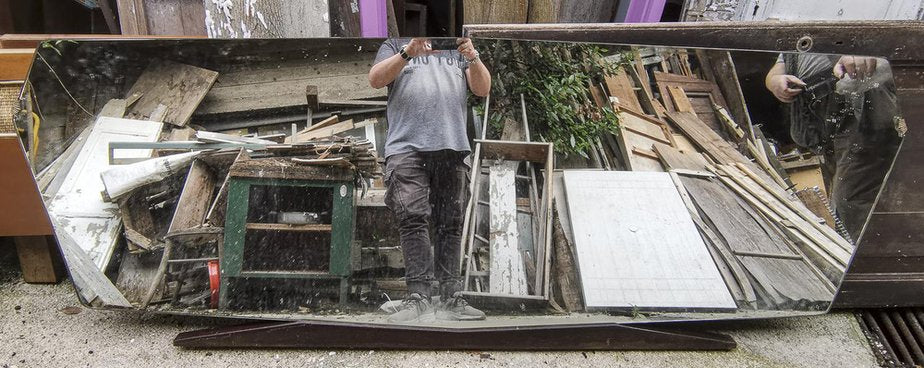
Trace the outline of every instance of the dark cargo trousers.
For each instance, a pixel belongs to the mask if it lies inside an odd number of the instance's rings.
[[[825,150],[825,168],[832,181],[829,184],[831,205],[836,215],[840,218],[853,241],[858,241],[862,229],[865,224],[879,191],[896,153],[901,140],[894,129],[863,129],[863,125],[869,126],[869,121],[861,125],[854,116],[849,116],[844,119],[841,129],[833,135],[833,140]]]
[[[416,152],[393,155],[387,158],[385,174],[386,195],[384,201],[397,217],[399,223],[400,241],[404,256],[406,281],[409,293],[418,293],[426,297],[430,297],[433,280],[439,280],[441,296],[447,297],[462,289],[460,270],[460,247],[463,218],[463,208],[467,195],[467,186],[469,166],[464,162],[468,152],[444,151]]]

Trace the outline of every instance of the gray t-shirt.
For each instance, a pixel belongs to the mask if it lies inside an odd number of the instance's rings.
[[[412,58],[388,88],[387,120],[389,126],[385,146],[385,157],[400,153],[428,151],[451,150],[463,152],[470,152],[466,126],[467,77],[465,71],[468,67],[468,63],[458,51],[452,50]],[[409,38],[389,39],[382,44],[375,59],[376,64],[400,52],[400,48],[410,42]]]
[[[839,57],[831,55],[811,54],[800,54],[797,58],[797,64],[796,68],[797,72],[795,76],[804,80],[823,73],[832,74],[834,65]],[[784,63],[784,55],[780,54],[777,59],[777,63]]]

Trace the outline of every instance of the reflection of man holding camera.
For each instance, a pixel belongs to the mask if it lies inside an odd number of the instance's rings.
[[[868,57],[792,54],[781,56],[765,78],[766,86],[778,100],[788,104],[790,132],[795,143],[824,154],[826,175],[830,177],[830,199],[834,211],[843,222],[852,239],[857,240],[863,227],[896,151],[900,140],[896,130],[901,122],[891,70],[886,60]]]
[[[490,92],[491,76],[468,38],[454,40],[415,38],[411,39],[389,39],[381,45],[369,75],[370,85],[374,88],[389,87],[387,117],[389,127],[385,146],[386,168],[386,204],[398,218],[405,265],[406,281],[409,295],[388,319],[393,322],[415,322],[434,317],[447,320],[472,320],[485,318],[484,313],[468,305],[461,293],[460,254],[463,207],[467,191],[467,178],[471,165],[466,163],[470,150],[466,126],[467,117],[466,104],[468,90],[479,96],[486,96]],[[433,308],[431,304],[431,282],[439,281],[440,302]],[[432,220],[434,230],[431,243],[430,225]]]

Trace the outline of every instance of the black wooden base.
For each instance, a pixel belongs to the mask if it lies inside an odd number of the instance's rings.
[[[730,336],[665,325],[625,325],[608,323],[604,324],[527,326],[518,327],[455,328],[323,322],[269,322],[187,332],[179,334],[174,341],[174,346],[198,349],[223,348],[291,348],[314,349],[387,349],[440,350],[515,350],[530,351],[569,350],[730,350],[736,348],[736,343]]]

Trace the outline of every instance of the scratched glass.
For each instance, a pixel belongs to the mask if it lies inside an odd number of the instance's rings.
[[[484,321],[419,320],[408,323],[455,327],[776,317],[821,314],[830,308],[905,128],[888,60],[865,57],[475,39],[474,44],[493,79],[490,101],[468,93],[465,110],[472,169],[450,180],[463,180],[461,239],[450,248],[457,252],[461,295],[488,315]],[[329,320],[384,324],[407,296],[406,266],[421,254],[402,247],[401,221],[385,199],[390,176],[384,157],[389,131],[388,109],[427,111],[428,106],[393,106],[388,101],[389,88],[371,88],[368,75],[384,39],[290,39],[268,40],[51,41],[39,50],[29,78],[27,99],[43,123],[24,129],[38,138],[34,163],[78,297],[85,305],[102,308],[128,307],[164,313],[275,319]],[[434,243],[442,235],[443,212],[433,210],[423,224]],[[441,306],[437,276],[425,273],[421,279],[432,285],[433,306]],[[401,73],[435,72],[412,64]],[[445,93],[437,85],[414,93]]]

